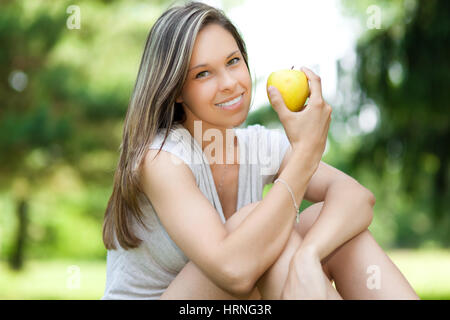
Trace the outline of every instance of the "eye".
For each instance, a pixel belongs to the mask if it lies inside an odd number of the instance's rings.
[[[232,59],[229,62],[229,64],[237,64],[240,60],[240,58],[236,57]],[[204,77],[200,75],[207,73],[209,71],[203,71],[199,73],[195,76],[196,80],[197,78],[201,78]],[[236,62],[234,63],[230,63],[233,61],[236,60]]]
[[[236,64],[239,60],[240,62],[240,58],[237,57],[232,59],[231,58],[230,62],[234,60],[236,60],[236,63],[233,64]]]
[[[204,76],[199,76],[207,72],[209,71],[204,71],[199,73],[194,77],[197,78],[201,78]]]

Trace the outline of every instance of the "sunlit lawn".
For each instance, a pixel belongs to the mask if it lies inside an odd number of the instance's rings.
[[[101,261],[28,261],[24,272],[16,273],[10,270],[4,262],[0,262],[0,299],[100,299],[103,293],[105,280],[105,263]],[[430,251],[414,251],[408,250],[402,251],[389,251],[389,255],[410,282],[422,299],[450,299],[450,250]],[[80,277],[77,283],[78,269]]]
[[[105,283],[106,267],[105,263],[101,261],[64,261],[56,260],[54,261],[28,261],[23,272],[18,273],[11,271],[3,261],[0,265],[0,299],[101,299],[103,292]],[[77,274],[80,275],[78,283],[77,279]]]

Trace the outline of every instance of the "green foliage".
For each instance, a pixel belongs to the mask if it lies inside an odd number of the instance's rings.
[[[0,72],[4,77],[0,84],[1,107],[0,113],[0,259],[5,259],[12,251],[16,227],[17,199],[25,196],[30,208],[26,257],[31,258],[81,258],[104,259],[105,251],[101,239],[101,226],[105,207],[112,188],[112,179],[117,160],[123,121],[148,31],[163,9],[177,1],[78,1],[81,11],[81,29],[70,30],[66,26],[68,1],[47,1],[25,0],[0,3]],[[374,192],[377,198],[374,221],[370,229],[383,246],[436,247],[449,244],[448,153],[445,144],[448,139],[448,117],[446,113],[449,93],[445,86],[449,81],[449,62],[445,55],[448,50],[449,11],[447,2],[429,1],[406,1],[376,1],[382,10],[382,29],[363,32],[358,46],[357,73],[351,75],[355,88],[340,87],[345,101],[334,105],[334,114],[325,161],[354,177]],[[338,138],[338,125],[346,125],[368,103],[375,104],[380,112],[380,123],[374,132],[345,139]],[[269,127],[281,127],[276,113],[269,105],[250,113],[244,126],[259,123]],[[359,18],[364,26],[367,18],[366,9],[373,1],[346,2],[347,12]],[[239,4],[240,0],[223,1],[226,8]],[[348,75],[341,67],[340,80],[345,80]],[[356,105],[345,96],[358,96]],[[302,210],[311,204],[304,200],[301,205]],[[345,105],[356,106],[346,112]]]
[[[444,1],[385,0],[371,1],[342,1],[343,13],[359,21],[360,36],[356,50],[356,64],[349,66],[342,59],[338,64],[338,91],[331,104],[333,108],[333,120],[330,127],[327,151],[323,160],[356,179],[374,193],[377,199],[374,219],[370,228],[380,243],[387,247],[431,247],[448,246],[450,242],[450,211],[448,159],[449,123],[448,114],[450,63],[446,55],[450,50],[449,3]],[[268,106],[250,113],[245,125],[258,123],[270,126],[280,123],[273,109]],[[378,122],[373,131],[365,132],[360,129],[361,115],[368,110],[378,115]],[[369,29],[367,22],[373,11],[369,9],[372,5],[379,9],[381,21],[380,29]]]
[[[360,107],[366,104],[376,104],[380,114],[380,123],[376,130],[364,136],[365,142],[348,160],[349,166],[355,169],[366,168],[378,172],[378,176],[387,188],[387,193],[394,192],[387,183],[395,178],[390,175],[395,174],[398,192],[385,196],[400,198],[401,207],[390,207],[398,214],[396,223],[398,227],[395,237],[396,244],[403,246],[416,246],[427,239],[449,245],[450,237],[448,231],[450,227],[449,194],[448,149],[446,145],[450,139],[448,111],[450,72],[450,62],[446,54],[450,49],[450,4],[446,1],[403,1],[379,1],[375,3],[381,8],[382,28],[367,30],[360,39],[357,48],[357,61],[355,79],[358,85]],[[348,8],[363,21],[368,18],[365,9],[369,4],[363,1],[356,3],[346,1]],[[380,199],[386,200],[384,194]],[[358,108],[356,114],[362,109]]]
[[[105,259],[106,252],[102,240],[101,228],[105,203],[111,191],[111,187],[88,186],[81,184],[81,180],[67,169],[61,169],[59,173],[50,178],[49,184],[43,183],[43,190],[35,193],[34,197],[29,202],[31,214],[29,218],[30,222],[27,232],[25,255],[28,259],[50,258],[99,259]],[[3,213],[0,217],[0,237],[2,241],[0,245],[0,259],[7,259],[14,245],[13,241],[17,224],[14,212],[15,204],[9,194],[5,194],[0,200],[0,209]]]
[[[0,83],[0,95],[2,102],[0,113],[0,167],[1,245],[0,257],[5,258],[11,253],[15,236],[17,202],[23,198],[28,204],[29,224],[26,257],[77,257],[104,258],[105,252],[101,239],[101,228],[104,211],[109,196],[121,138],[121,128],[148,32],[153,22],[168,2],[163,0],[144,3],[137,1],[77,1],[81,14],[80,29],[68,29],[66,22],[70,15],[66,10],[73,3],[69,1],[41,1],[28,0],[0,3],[0,39],[2,46],[0,53],[0,73],[7,76]]]

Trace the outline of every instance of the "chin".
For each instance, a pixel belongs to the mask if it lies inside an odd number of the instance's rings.
[[[238,127],[242,125],[246,120],[248,116],[248,110],[246,113],[242,112],[242,114],[240,114],[238,119],[233,123],[233,127]]]

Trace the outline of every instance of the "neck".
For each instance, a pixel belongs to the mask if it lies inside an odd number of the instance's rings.
[[[186,121],[182,124],[190,133],[202,148],[202,150],[208,160],[210,165],[217,164],[221,165],[226,164],[233,164],[237,163],[236,158],[236,150],[238,150],[238,144],[237,137],[233,128],[214,126],[202,120],[197,120],[195,121]]]

